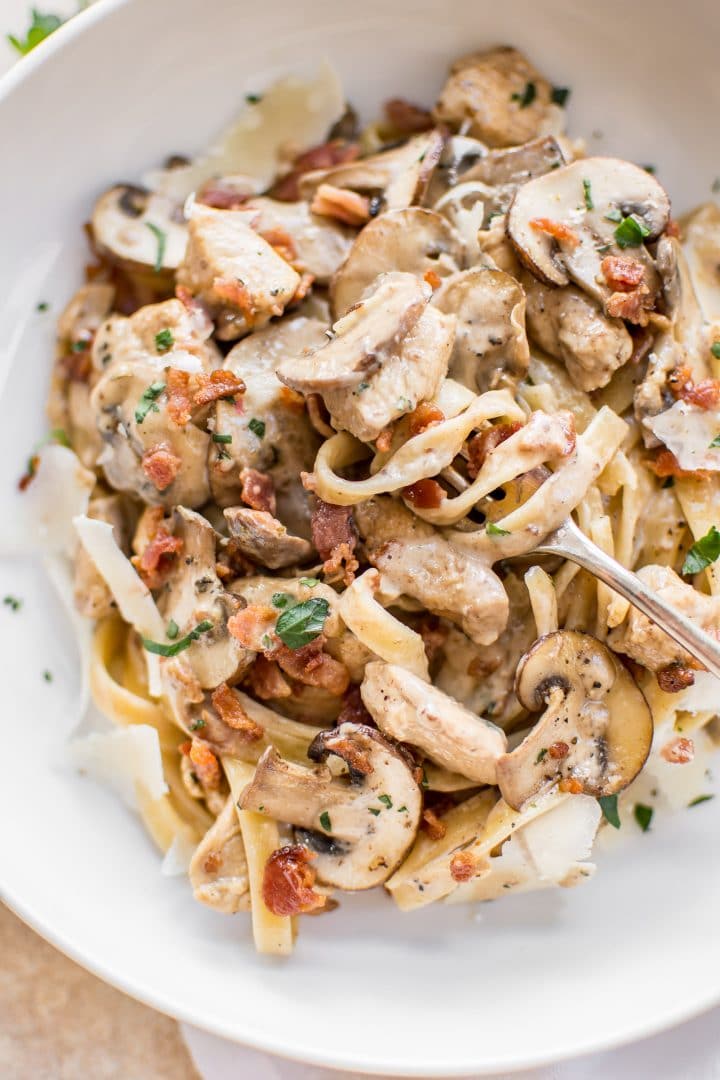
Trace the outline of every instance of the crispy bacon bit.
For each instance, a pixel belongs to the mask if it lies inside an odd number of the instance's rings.
[[[622,255],[611,255],[602,259],[601,270],[608,285],[613,291],[629,292],[644,282],[645,270],[643,264],[638,260],[630,256]]]
[[[335,754],[343,759],[352,773],[367,776],[374,771],[368,753],[360,749],[351,739],[332,733],[327,733],[323,736],[325,749],[329,752]]]
[[[198,739],[193,738],[190,745],[189,757],[199,781],[205,789],[213,790],[219,788],[222,775],[219,760],[207,744]]]
[[[213,280],[213,289],[216,295],[230,306],[238,309],[244,318],[248,328],[252,328],[256,311],[254,299],[247,287],[239,279],[219,278]]]
[[[206,856],[203,862],[203,869],[205,873],[212,874],[217,872],[223,864],[223,858],[221,852],[215,851],[211,851]]]
[[[267,474],[251,468],[244,468],[240,471],[241,491],[241,500],[255,511],[266,511],[275,517],[276,509],[276,500],[272,478]]]
[[[215,208],[223,210],[235,210],[240,208],[247,199],[251,197],[251,192],[241,193],[221,180],[216,179],[207,181],[198,192],[196,196],[196,202]]]
[[[428,269],[423,276],[424,281],[431,286],[434,291],[439,288],[441,284],[441,279],[437,273],[433,269]]]
[[[519,422],[497,424],[474,436],[469,440],[467,447],[469,458],[467,470],[470,478],[475,479],[487,458],[495,448],[514,434],[524,425]]]
[[[146,451],[143,455],[141,462],[141,466],[145,475],[159,492],[165,491],[173,482],[177,475],[182,463],[180,458],[174,454],[167,443],[160,443]]]
[[[563,778],[558,785],[560,791],[572,794],[582,794],[584,789],[582,784],[577,778]]]
[[[661,669],[656,672],[656,678],[659,688],[667,693],[677,693],[694,684],[695,680],[693,670],[681,663],[673,663]]]
[[[474,875],[476,871],[476,859],[468,850],[458,852],[453,856],[450,862],[450,872],[453,880],[460,883],[469,881]]]
[[[342,696],[348,688],[350,679],[346,666],[323,651],[323,640],[322,636],[302,648],[292,650],[282,643],[273,648],[272,657],[285,673],[302,684],[321,688],[334,696]]]
[[[314,888],[316,877],[314,869],[309,864],[316,856],[301,844],[293,844],[274,851],[267,860],[263,874],[262,893],[264,904],[276,916],[294,916],[299,914],[315,912],[326,905],[326,897],[316,892]]]
[[[415,436],[423,432],[429,428],[438,424],[445,420],[445,416],[441,409],[430,402],[420,402],[411,414],[408,415],[409,429],[410,436]]]
[[[363,703],[360,691],[360,687],[356,684],[351,684],[343,695],[343,702],[341,710],[335,722],[337,727],[346,722],[350,722],[372,727],[376,726],[373,719]]]
[[[446,497],[445,491],[435,479],[424,478],[402,489],[402,496],[413,505],[421,509],[438,508]]]
[[[289,233],[283,228],[278,226],[268,230],[259,232],[259,235],[286,261],[291,264],[297,257],[297,250],[293,239]]]
[[[420,825],[421,829],[433,840],[437,840],[441,839],[446,835],[447,827],[440,819],[434,811],[427,806],[423,811]]]
[[[167,405],[167,412],[171,420],[179,426],[184,426],[190,421],[192,408],[190,384],[190,376],[188,372],[173,368],[169,368],[166,377],[166,388],[168,400]]]
[[[677,737],[672,739],[662,747],[660,752],[661,756],[666,762],[674,764],[685,764],[689,763],[694,759],[695,749],[693,740],[685,737]]]
[[[706,379],[697,383],[693,381],[691,368],[684,365],[672,371],[668,379],[668,384],[671,391],[676,398],[704,409],[712,409],[720,405],[720,380]]]
[[[238,698],[226,683],[222,683],[212,694],[211,702],[223,722],[240,734],[242,738],[250,742],[263,738],[264,730],[261,725],[253,721],[242,706]]]
[[[17,485],[18,489],[22,492],[26,490],[35,476],[40,459],[39,454],[34,454],[29,458],[26,472],[19,478]]]
[[[228,632],[246,648],[257,651],[263,635],[269,632],[276,622],[278,612],[266,604],[249,604],[248,606],[230,617],[227,623]]]
[[[333,140],[311,148],[300,155],[294,160],[292,170],[275,184],[269,193],[272,197],[282,201],[299,201],[299,178],[307,172],[320,169],[324,169],[355,160],[359,155],[360,149],[357,143],[348,143],[343,140]]]
[[[245,682],[254,695],[263,700],[270,700],[289,697],[293,694],[290,685],[282,674],[277,664],[259,653],[246,676]]]
[[[156,590],[161,588],[172,568],[175,557],[183,550],[183,540],[179,537],[171,535],[162,520],[162,508],[156,508],[161,511],[153,534],[138,555],[133,556],[130,560],[149,589]]]
[[[311,516],[311,530],[313,543],[324,562],[323,571],[327,577],[334,578],[342,572],[343,581],[347,586],[351,583],[359,564],[354,554],[358,536],[350,507],[333,505],[317,498]]]
[[[363,226],[370,218],[370,201],[368,197],[348,189],[340,188],[330,184],[321,184],[315,192],[311,205],[311,211],[319,215],[332,217],[350,226]]]
[[[657,451],[656,457],[652,460],[647,462],[648,467],[660,478],[675,477],[685,477],[692,476],[699,477],[709,475],[705,470],[688,471],[682,468],[674,454],[665,447]]]
[[[393,437],[393,431],[392,427],[387,427],[379,433],[376,439],[376,447],[379,452],[386,453],[391,449]]]
[[[280,389],[279,399],[284,408],[295,413],[299,414],[303,412],[305,408],[305,400],[302,394],[288,387],[283,385]],[[332,434],[336,433],[333,430]]]
[[[654,306],[654,299],[647,285],[642,284],[631,291],[622,291],[614,292],[606,303],[606,309],[609,316],[626,320],[636,325],[645,326],[649,323],[649,312]]]
[[[529,222],[530,227],[536,230],[552,237],[561,244],[564,244],[572,248],[578,247],[579,242],[579,238],[576,232],[569,226],[561,222],[554,221],[545,217],[531,219]]]
[[[423,108],[402,98],[393,98],[385,102],[384,111],[388,124],[399,134],[412,134],[430,130],[433,126],[433,121],[431,113]]]
[[[550,757],[557,760],[563,759],[569,754],[570,748],[568,744],[562,741],[558,741],[549,746],[548,752]]]
[[[432,663],[433,660],[443,647],[447,639],[448,633],[448,628],[442,625],[438,617],[428,614],[422,617],[417,629],[422,638],[428,663]]]
[[[192,397],[196,409],[220,399],[243,394],[246,388],[244,381],[232,372],[227,370],[218,369],[213,371],[208,375],[200,375],[201,384]]]

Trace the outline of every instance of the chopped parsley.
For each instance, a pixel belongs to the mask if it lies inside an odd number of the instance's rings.
[[[621,828],[621,824],[618,811],[618,795],[611,795],[598,798],[599,803],[604,817],[610,825],[617,829]]]
[[[248,424],[248,428],[260,439],[264,437],[266,429],[265,421],[260,420],[256,418],[251,418]]]
[[[375,816],[377,816],[381,813],[381,809],[380,808],[376,808],[370,807],[369,812]]]
[[[299,579],[299,583],[303,586],[309,588],[313,588],[320,584],[320,580],[316,578],[304,577]]]
[[[585,206],[587,210],[594,210],[594,204],[592,196],[591,183],[588,179],[583,179],[582,183],[583,187]]]
[[[331,821],[328,811],[323,811],[319,817],[320,824],[324,831],[330,832],[332,828]]]
[[[36,307],[36,311],[40,312],[44,312],[48,311],[50,304],[46,301],[42,301],[37,303]]]
[[[7,35],[7,40],[11,45],[21,56],[25,56],[63,24],[64,19],[54,14],[43,14],[38,9],[32,8],[32,21],[23,41],[11,33]]]
[[[219,444],[228,444],[232,443],[232,434],[226,434],[212,433],[212,441]]]
[[[614,233],[616,241],[621,249],[640,246],[645,238],[650,235],[650,231],[643,221],[634,215],[631,215],[621,220]]]
[[[321,634],[329,612],[329,602],[323,598],[312,598],[285,609],[278,618],[275,631],[280,640],[289,648],[294,650],[301,648],[314,640]]]
[[[645,171],[651,175],[655,175],[657,171],[657,167],[652,164],[646,164],[642,166]]]
[[[720,448],[720,434],[716,435],[708,446],[708,448]]]
[[[571,91],[568,87],[556,86],[552,87],[551,96],[552,102],[560,106],[565,106],[570,95]]]
[[[90,346],[89,340],[85,339],[79,339],[72,342],[70,346],[71,352],[76,353],[84,352],[88,350]]]
[[[691,808],[713,799],[715,797],[710,794],[703,794],[696,797],[688,804],[688,808]]]
[[[146,638],[142,638],[142,642],[144,647],[148,652],[165,657],[172,657],[177,655],[185,650],[204,633],[213,628],[213,623],[209,620],[202,620],[195,628],[182,638],[171,644],[159,643]]]
[[[695,574],[706,568],[716,561],[720,555],[720,531],[713,525],[705,536],[696,541],[689,550],[686,556],[681,570],[682,574]]]
[[[164,353],[170,350],[174,343],[174,337],[171,330],[169,328],[165,328],[157,333],[155,336],[155,345],[158,353]]]
[[[509,530],[505,530],[491,522],[487,522],[485,527],[488,535],[492,535],[501,536],[509,535]]]
[[[370,387],[370,383],[366,381],[361,381],[358,385],[356,389],[356,393],[361,393],[365,391]]]
[[[650,826],[654,813],[653,808],[641,803],[637,803],[634,807],[634,816],[637,823],[643,832],[647,832]]]
[[[382,794],[378,796],[378,800],[384,804],[388,809],[392,809],[392,800],[390,796],[386,794]]]
[[[47,669],[45,669],[42,674],[43,674],[43,678],[47,683],[51,683],[53,681],[53,677],[52,672]]]
[[[259,104],[262,100],[262,95],[257,93],[247,93],[245,96],[246,103],[256,105],[254,104]]]
[[[522,93],[515,92],[511,96],[511,100],[518,102],[520,108],[525,108],[530,106],[534,101],[537,95],[536,84],[532,81],[528,81]]]
[[[286,608],[289,602],[293,599],[291,595],[286,593],[278,592],[273,594],[272,599],[272,605],[277,608],[282,609]]]
[[[536,765],[542,762],[548,752],[548,748],[541,748],[536,757],[535,762]]]
[[[166,628],[166,635],[169,640],[174,640],[177,638],[179,631],[179,627],[175,620],[170,620]]]
[[[8,607],[14,612],[16,612],[22,607],[22,600],[12,595],[8,594],[3,599],[3,604]]]
[[[204,727],[205,727],[205,719],[199,718],[192,722],[189,726],[191,731],[196,731]]]
[[[713,342],[710,350],[712,354],[716,359],[720,359],[720,340]]]
[[[156,403],[156,400],[165,389],[166,383],[157,381],[146,388],[141,397],[134,413],[136,424],[142,424],[150,411],[159,412],[159,407]]]
[[[158,273],[162,270],[164,259],[167,240],[167,233],[155,224],[147,221],[143,224],[156,236],[157,244],[156,255],[154,265],[154,272]]]
[[[612,243],[604,243],[596,246],[596,251],[601,254],[604,254],[609,251],[613,247]]]
[[[408,812],[408,808],[404,805],[397,809],[397,812],[401,813],[403,812],[407,813]]]

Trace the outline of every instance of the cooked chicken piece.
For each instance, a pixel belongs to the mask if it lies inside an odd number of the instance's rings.
[[[507,596],[499,579],[485,562],[455,547],[431,526],[389,497],[381,497],[354,507],[355,519],[370,562],[383,573],[383,591],[412,597],[433,612],[459,624],[472,640],[481,644],[490,644],[502,633],[507,621],[509,606]]]
[[[250,908],[249,882],[247,861],[234,801],[231,795],[227,800],[221,812],[198,846],[192,858],[189,869],[189,876],[195,899],[221,912],[230,914]]]
[[[436,120],[477,138],[492,147],[505,147],[524,143],[540,135],[551,133],[559,127],[562,114],[552,102],[552,86],[519,51],[505,46],[485,52],[470,54],[460,58],[452,65],[449,78],[434,109]],[[464,126],[469,120],[469,126],[466,132]]]
[[[288,533],[287,529],[271,513],[240,507],[232,507],[225,510],[225,516],[232,536],[242,553],[260,565],[274,570],[306,562],[312,557],[313,551],[312,545],[306,540]]]
[[[626,620],[623,624],[611,631],[607,641],[614,651],[628,655],[651,671],[658,671],[671,665],[686,665],[692,662],[690,655],[678,645],[654,623],[634,607],[630,607]],[[701,593],[685,582],[669,567],[650,565],[643,567],[637,572],[642,581],[656,593],[658,597],[674,607],[713,636],[720,632],[720,597],[714,597]]]
[[[330,219],[312,213],[307,202],[284,202],[265,197],[259,197],[250,200],[244,204],[248,211],[257,211],[257,219],[253,221],[253,228],[271,243],[280,246],[289,237],[293,264],[310,273],[318,284],[327,284],[347,256],[356,234],[354,230]]]
[[[93,363],[104,371],[93,391],[91,402],[105,446],[99,461],[112,488],[133,493],[149,504],[199,506],[209,498],[207,463],[209,436],[193,423],[178,423],[168,406],[168,369],[201,377],[219,365],[219,354],[209,339],[213,326],[201,312],[187,309],[178,299],[143,307],[129,318],[113,316],[98,330],[93,347]]]
[[[285,357],[296,355],[325,341],[325,326],[321,321],[297,314],[252,334],[236,345],[226,358],[225,368],[242,378],[247,387],[241,399],[235,402],[217,401],[214,431],[216,435],[232,435],[229,443],[212,443],[210,455],[210,481],[213,497],[221,507],[237,505],[241,500],[242,485],[240,475],[242,469],[255,469],[268,475],[272,480],[277,503],[277,516],[290,532],[308,538],[310,534],[310,512],[306,496],[300,481],[300,472],[312,469],[320,441],[310,422],[301,398],[278,381],[274,371]]]
[[[217,337],[226,340],[233,340],[254,329],[264,326],[270,318],[281,314],[294,298],[301,278],[288,262],[277,253],[270,244],[250,228],[245,211],[219,210],[197,206],[189,223],[189,239],[184,258],[177,271],[176,280],[208,307],[217,323]]]
[[[74,565],[74,596],[75,606],[82,615],[92,619],[101,619],[117,610],[111,591],[84,547],[81,543],[77,549]],[[128,502],[122,495],[114,494],[91,499],[88,505],[87,516],[93,519],[107,522],[112,525],[116,542],[123,551],[128,551],[130,535],[130,516]]]
[[[575,286],[551,287],[545,285],[532,275],[525,273],[521,280],[527,298],[526,313],[528,331],[532,339],[548,354],[563,361],[575,385],[585,391],[591,391],[607,385],[615,371],[629,361],[633,351],[633,341],[622,320],[606,316],[597,302]]]

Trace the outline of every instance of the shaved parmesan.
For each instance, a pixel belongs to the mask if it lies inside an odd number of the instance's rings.
[[[168,791],[163,772],[158,730],[148,725],[132,725],[105,733],[93,733],[69,743],[68,752],[71,761],[79,770],[98,782],[111,787],[130,808],[137,809],[137,789],[139,785],[152,800],[158,799]]]
[[[4,524],[4,548],[7,553],[26,552],[29,548],[45,552],[72,555],[76,544],[73,518],[86,512],[90,495],[96,482],[95,475],[83,467],[73,451],[61,445],[53,444],[44,447],[38,454],[33,477],[24,492],[17,494],[13,502],[13,513],[8,515]]]
[[[281,154],[293,156],[325,140],[332,126],[344,112],[345,102],[343,91],[337,72],[325,61],[314,79],[307,80],[291,77],[278,81],[266,90],[258,100],[247,104],[235,122],[221,134],[214,145],[188,165],[151,173],[146,180],[147,186],[177,200],[183,200],[210,179],[230,176],[247,178],[253,191],[258,194],[269,186],[278,170]]]
[[[83,546],[110,590],[124,620],[133,626],[141,636],[158,641],[165,640],[165,625],[149,590],[116,543],[111,524],[80,515],[72,520]],[[157,698],[161,695],[159,659],[156,655],[146,652],[150,693]]]
[[[707,410],[683,401],[677,401],[671,408],[655,416],[644,420],[644,424],[676,457],[681,468],[690,471],[701,469],[706,470],[720,470],[720,448],[710,448],[710,444],[720,433],[720,410]]]
[[[161,867],[162,876],[178,876],[188,874],[191,860],[197,847],[197,843],[191,834],[190,829],[177,832],[170,846],[165,854]]]
[[[577,795],[561,803],[548,813],[532,821],[520,830],[516,837],[523,843],[540,879],[558,883],[562,882],[574,864],[589,857],[601,818],[601,809],[597,799],[583,795]]]

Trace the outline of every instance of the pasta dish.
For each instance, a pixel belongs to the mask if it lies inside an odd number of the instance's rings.
[[[26,498],[54,497],[69,516],[75,607],[93,629],[88,674],[94,702],[114,726],[76,740],[75,759],[85,770],[130,777],[130,794],[169,871],[187,872],[195,899],[223,913],[249,912],[258,951],[289,954],[301,915],[326,914],[350,891],[383,887],[403,913],[431,904],[485,901],[524,891],[581,884],[592,876],[595,835],[648,830],[656,812],[709,799],[706,771],[717,715],[713,678],[644,615],[576,564],[534,549],[571,514],[587,536],[708,632],[720,633],[718,498],[720,457],[720,211],[710,203],[678,222],[652,167],[592,154],[589,143],[565,134],[567,90],[553,85],[513,48],[496,48],[457,59],[432,109],[394,98],[374,122],[361,126],[328,67],[311,84],[289,79],[248,97],[239,121],[203,156],[170,159],[140,186],[121,182],[99,196],[87,227],[93,258],[84,283],[61,315],[48,407],[52,433],[21,481]]]

